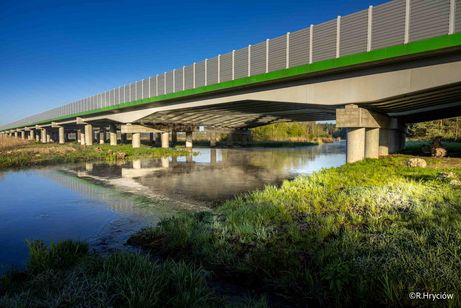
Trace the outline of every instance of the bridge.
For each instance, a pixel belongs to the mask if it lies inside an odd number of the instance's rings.
[[[88,97],[0,127],[0,133],[38,141],[63,143],[73,140],[85,145],[108,142],[114,145],[130,136],[134,147],[140,147],[141,134],[148,134],[165,148],[176,139],[176,132],[186,132],[186,147],[192,147],[192,132],[201,126],[210,131],[210,145],[215,145],[216,131],[226,131],[235,137],[248,134],[250,128],[277,122],[335,120],[337,127],[347,128],[347,161],[351,162],[396,152],[405,145],[406,124],[461,115],[461,0],[395,0],[306,28],[185,66]]]

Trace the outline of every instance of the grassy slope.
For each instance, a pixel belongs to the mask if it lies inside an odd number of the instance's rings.
[[[408,301],[408,292],[420,291],[456,293],[451,305],[460,305],[461,281],[459,274],[461,267],[461,188],[449,184],[450,179],[437,179],[438,169],[407,168],[404,163],[408,157],[399,156],[380,160],[367,161],[319,172],[309,177],[299,177],[290,182],[286,181],[280,188],[272,187],[227,202],[211,213],[186,214],[163,221],[158,228],[145,229],[131,240],[166,256],[198,263],[221,276],[243,283],[251,287],[276,292],[299,304],[307,303],[352,306],[358,304],[406,305],[417,303]],[[437,163],[438,167],[453,166],[453,159],[438,160],[428,159],[431,166]],[[458,168],[451,168],[457,178],[461,176],[460,160],[456,159]]]
[[[181,150],[157,148],[153,148],[145,146],[135,149],[130,145],[119,145],[115,146],[105,145],[81,146],[76,144],[67,144],[63,145],[49,144],[40,144],[30,143],[23,145],[15,146],[14,148],[0,149],[0,169],[7,168],[15,168],[41,165],[45,165],[63,163],[70,163],[86,161],[116,161],[118,153],[124,153],[125,159],[131,159],[143,157],[180,156],[188,155],[191,153]]]

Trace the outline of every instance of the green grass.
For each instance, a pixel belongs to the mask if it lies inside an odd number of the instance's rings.
[[[63,163],[72,163],[88,161],[117,161],[123,156],[125,160],[147,157],[157,158],[164,156],[181,156],[190,155],[190,152],[182,150],[158,148],[152,148],[144,145],[139,148],[134,148],[130,145],[119,145],[115,146],[105,145],[81,146],[76,144],[67,144],[63,145],[49,144],[26,144],[28,145],[18,146],[13,149],[9,149],[0,151],[0,169],[48,165]]]
[[[433,166],[444,166],[444,160],[427,159],[430,167],[425,169],[404,167],[408,156],[401,155],[379,160],[370,160],[318,172],[308,177],[301,176],[292,181],[286,181],[280,188],[269,186],[262,190],[226,202],[212,212],[182,214],[162,221],[158,227],[145,229],[133,237],[131,241],[163,256],[200,264],[216,275],[249,287],[279,294],[295,304],[340,306],[373,305],[432,305],[430,301],[411,302],[408,298],[408,292],[455,293],[454,300],[436,303],[448,306],[461,306],[461,280],[459,276],[461,269],[461,189],[450,184],[448,179],[438,179],[437,174],[444,170]],[[449,169],[459,179],[461,175],[460,160],[456,166]]]
[[[219,299],[207,285],[208,272],[199,267],[183,262],[167,261],[163,262],[153,261],[147,256],[133,253],[114,253],[107,257],[102,257],[88,252],[88,247],[85,243],[68,241],[52,245],[49,249],[41,242],[29,242],[30,258],[26,273],[12,273],[2,278],[0,303],[0,307],[214,307],[218,305]]]

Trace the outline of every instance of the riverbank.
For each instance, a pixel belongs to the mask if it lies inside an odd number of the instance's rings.
[[[438,305],[460,305],[461,281],[458,274],[461,267],[461,189],[458,185],[461,177],[461,159],[451,158],[442,159],[426,158],[428,168],[410,168],[405,165],[410,156],[398,155],[386,159],[370,160],[320,171],[308,177],[302,176],[286,182],[279,188],[271,186],[226,202],[210,212],[182,214],[162,221],[158,227],[146,229],[133,236],[129,243],[141,246],[167,264],[166,276],[163,263],[140,255],[118,253],[105,257],[95,256],[86,252],[64,266],[49,261],[48,255],[57,260],[74,259],[76,248],[46,253],[44,248],[39,248],[39,257],[34,257],[35,249],[30,252],[32,264],[44,264],[38,272],[32,267],[25,273],[12,275],[2,281],[2,301],[11,306],[38,303],[87,303],[94,306],[142,304],[149,300],[160,305],[181,306],[212,306],[229,304],[229,300],[210,285],[216,278],[260,295],[248,298],[239,293],[240,304],[250,306],[272,304],[280,298],[292,305],[326,305],[330,306],[381,305],[416,305],[408,297],[410,292],[455,293],[452,301],[438,301]],[[169,297],[174,298],[170,304],[164,300]],[[158,284],[167,287],[149,288]],[[185,281],[185,277],[196,277]],[[152,295],[151,290],[159,291]]]
[[[122,161],[145,157],[155,158],[169,156],[186,156],[191,154],[189,151],[177,149],[154,148],[146,146],[142,146],[139,148],[134,148],[130,145],[118,145],[114,146],[106,145],[101,145],[83,146],[76,144],[66,144],[62,145],[56,144],[40,144],[32,142],[26,142],[9,146],[0,147],[0,169],[15,168],[50,165],[62,163],[70,163],[96,161]]]
[[[461,280],[458,274],[461,267],[461,181],[461,159],[439,159],[427,158],[428,168],[411,168],[405,166],[409,156],[399,155],[385,159],[369,160],[319,172],[307,177],[299,177],[292,181],[286,181],[280,188],[270,187],[227,202],[210,213],[187,214],[162,221],[158,227],[142,230],[129,241],[167,258],[189,261],[203,266],[218,276],[263,293],[279,294],[293,304],[336,305],[348,306],[363,305],[410,305],[409,292],[456,293],[453,300],[439,303],[456,306],[460,304]]]

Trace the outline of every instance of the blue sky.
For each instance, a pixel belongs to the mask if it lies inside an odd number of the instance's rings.
[[[274,1],[225,0],[217,1],[151,1],[61,0],[57,1],[37,0],[20,1],[16,0],[1,0],[0,5],[0,125],[85,97],[137,80],[223,53],[314,24],[385,2],[374,0],[330,1],[323,0],[307,1],[286,0]]]

